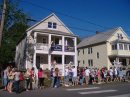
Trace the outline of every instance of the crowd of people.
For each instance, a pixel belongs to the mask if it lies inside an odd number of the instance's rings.
[[[105,67],[101,69],[94,68],[90,68],[92,69],[85,67],[87,68],[78,68],[77,71],[77,75],[75,76],[76,71],[71,68],[67,67],[65,70],[65,86],[76,85],[82,85],[87,84],[85,85],[91,84],[95,84],[108,83],[116,81],[125,82],[126,80],[130,81],[130,69],[126,69],[121,67],[115,68],[117,67],[110,67],[109,71],[106,67]]]
[[[58,68],[52,68],[50,71],[50,75],[45,74],[45,70],[44,70],[40,68],[39,69],[37,73],[36,72],[34,68],[31,69],[27,68],[25,72],[21,71],[20,72],[17,68],[13,68],[8,66],[3,72],[3,81],[5,88],[5,90],[11,93],[13,92],[11,91],[15,91],[16,93],[20,93],[20,91],[25,90],[27,91],[36,89],[38,88],[43,89],[44,87],[44,82],[45,78],[50,79],[51,81],[51,87],[53,88],[57,88],[61,86],[67,86],[65,87],[80,85],[98,84],[105,83],[109,83],[115,81],[123,81],[123,82],[127,80],[130,81],[130,69],[120,68],[111,67],[109,70],[106,68],[105,67],[101,69],[93,68],[76,68],[75,66],[67,67],[65,68],[64,72],[64,76],[63,78],[62,74]]]
[[[27,91],[35,89],[39,87],[39,88],[43,88],[44,84],[43,85],[44,77],[44,73],[42,69],[39,69],[38,73],[37,75],[33,67],[32,69],[27,68],[26,71],[20,71],[16,68],[13,68],[9,66],[3,71],[3,83],[5,88],[4,89],[9,92],[12,93],[12,91],[15,91],[17,93],[21,93],[19,92],[25,90]],[[38,80],[40,82],[37,82],[37,78]]]

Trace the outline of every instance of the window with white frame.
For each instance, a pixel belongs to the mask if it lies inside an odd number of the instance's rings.
[[[90,54],[90,48],[88,48],[88,54]]]
[[[112,44],[112,50],[117,50],[117,44]]]
[[[83,65],[85,63],[83,59]]]
[[[128,45],[126,44],[124,44],[124,50],[128,50]]]
[[[91,59],[88,60],[88,65],[91,66],[93,66],[93,60]]]
[[[48,22],[48,28],[52,28],[52,22]]]
[[[93,51],[91,47],[91,55]]]
[[[83,50],[83,56],[84,54],[84,48]]]
[[[120,43],[119,45],[119,49],[122,50],[123,50],[123,44]]]
[[[93,52],[92,47],[90,48],[88,48],[88,54],[92,54]]]
[[[121,33],[117,33],[118,40],[119,39],[123,39],[123,35]]]
[[[56,29],[57,27],[57,23],[53,22],[48,22],[48,28],[51,28]]]
[[[57,23],[53,23],[53,28],[56,29],[57,27]]]

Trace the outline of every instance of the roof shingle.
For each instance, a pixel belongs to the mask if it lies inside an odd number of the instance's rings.
[[[77,47],[80,48],[94,44],[99,43],[106,42],[112,35],[119,27],[117,28],[111,29],[107,31],[99,33],[93,36],[89,37],[86,38],[79,43]]]

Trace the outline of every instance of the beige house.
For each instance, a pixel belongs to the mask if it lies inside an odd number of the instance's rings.
[[[96,35],[86,38],[79,43],[77,47],[78,47],[78,65],[81,67],[85,67],[87,66],[91,68],[96,68],[94,67],[100,68],[105,67],[110,68],[112,66],[117,66],[126,65],[124,66],[130,65],[130,40],[128,36],[123,30],[121,27],[117,27],[119,28],[112,29],[105,32],[97,32]]]
[[[64,74],[64,68],[71,63],[71,65],[75,65],[76,68],[77,66],[77,36],[75,36],[61,20],[53,13],[52,14],[42,20],[26,30],[26,35],[19,43],[16,47],[15,63],[18,65],[18,68],[30,68],[34,67],[37,72],[37,68],[48,69],[50,70],[52,67],[59,68],[63,76]]]

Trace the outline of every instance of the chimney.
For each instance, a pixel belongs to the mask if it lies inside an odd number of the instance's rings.
[[[102,32],[96,31],[96,34],[98,34]]]

